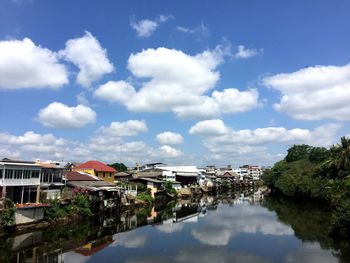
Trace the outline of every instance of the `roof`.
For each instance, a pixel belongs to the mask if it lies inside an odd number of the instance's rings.
[[[81,172],[72,171],[65,173],[65,177],[67,181],[100,181],[100,179],[95,176],[85,173]]]
[[[158,167],[158,169],[169,171],[171,171],[179,173],[198,173],[198,170],[196,166],[165,166],[163,167]]]
[[[135,178],[154,178],[162,176],[162,171],[152,171],[146,172],[142,171],[140,172],[139,172],[135,174]]]
[[[104,172],[114,172],[115,174],[116,170],[115,169],[101,162],[92,160],[81,164],[75,167],[77,169],[94,169],[95,171]]]
[[[161,183],[165,183],[165,181],[155,179],[151,178],[138,178],[139,180],[148,181],[146,182]]]
[[[130,175],[130,173],[124,172],[119,172],[115,174],[115,176],[120,177],[126,177]]]
[[[92,191],[106,190],[105,187],[110,187],[115,185],[112,184],[107,182],[100,180],[102,181],[68,181],[67,185],[78,188],[84,188],[89,190]]]

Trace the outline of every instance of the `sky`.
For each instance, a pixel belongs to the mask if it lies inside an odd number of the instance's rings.
[[[349,135],[350,107],[350,1],[329,1],[204,1],[136,1],[0,0],[0,158],[12,158],[29,160],[84,161],[94,159],[109,163],[123,162],[130,166],[140,163],[161,162],[177,165],[241,165],[246,164],[271,165],[285,156],[288,148],[295,144],[305,144],[328,147],[338,142],[340,137]]]

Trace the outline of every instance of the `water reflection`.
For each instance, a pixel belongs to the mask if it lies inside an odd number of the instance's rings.
[[[63,263],[104,262],[347,262],[349,258],[349,242],[336,241],[330,238],[326,231],[331,212],[312,204],[300,204],[275,197],[263,198],[261,191],[252,191],[230,193],[219,196],[203,196],[198,200],[191,199],[174,202],[136,211],[130,211],[117,215],[98,217],[91,221],[75,223],[65,226],[56,226],[48,230],[7,237],[0,240],[0,262],[58,262]]]

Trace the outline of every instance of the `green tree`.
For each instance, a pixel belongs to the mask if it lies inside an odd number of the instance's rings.
[[[285,159],[287,162],[291,162],[307,158],[312,148],[312,147],[308,145],[303,144],[301,145],[295,145],[289,149],[288,148],[288,153]]]
[[[107,165],[117,170],[117,172],[127,171],[127,166],[124,165],[126,164],[120,163],[112,163],[114,164],[109,164]]]

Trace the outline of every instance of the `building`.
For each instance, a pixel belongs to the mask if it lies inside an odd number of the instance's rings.
[[[101,162],[97,161],[90,161],[83,163],[73,168],[73,171],[79,171],[93,175],[105,181],[110,183],[114,183],[115,177],[114,179],[115,174],[117,171],[113,168]]]
[[[0,194],[2,198],[8,198],[15,203],[38,203],[40,196],[40,184],[41,166],[34,162],[21,161],[17,160],[13,160],[5,158],[0,161]]]
[[[263,171],[261,167],[256,165],[250,165],[249,167],[248,165],[248,170],[249,174],[253,179],[254,180],[260,180],[261,177],[263,173]]]
[[[66,163],[49,161],[49,162],[38,163],[41,165],[41,178],[40,182],[41,192],[41,197],[44,199],[56,199],[56,198],[60,199],[62,190],[65,185],[63,180]]]
[[[128,182],[131,178],[132,180],[132,174],[127,172],[116,172],[114,176],[115,182]]]
[[[182,186],[193,184],[197,184],[199,177],[199,171],[196,166],[166,166],[162,167],[158,167],[158,169],[163,171],[163,176],[166,180],[174,182],[180,182]]]
[[[113,208],[117,208],[120,203],[120,189],[113,184],[105,181],[96,176],[86,173],[82,172],[78,172],[72,171],[65,174],[66,183],[69,189],[71,189],[71,196],[76,192],[82,191],[86,191],[89,195],[92,203],[92,210],[98,212],[107,210]]]

